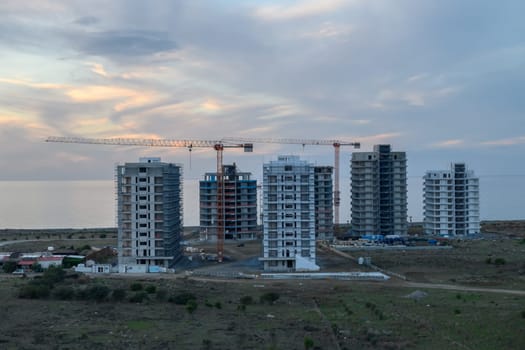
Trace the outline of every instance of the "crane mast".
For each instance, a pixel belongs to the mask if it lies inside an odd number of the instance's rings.
[[[120,145],[129,146],[160,147],[184,147],[190,150],[194,147],[211,147],[217,152],[217,201],[216,205],[217,209],[217,257],[219,262],[223,262],[224,252],[224,232],[225,228],[224,201],[223,153],[224,148],[243,148],[244,152],[253,152],[253,144],[249,143],[240,143],[218,140],[194,140],[188,139],[184,140],[166,139],[148,139],[126,138],[93,138],[71,137],[64,137],[50,136],[44,141],[50,142],[85,144]]]
[[[227,137],[222,139],[226,141],[237,142],[266,143],[285,144],[314,145],[330,145],[334,147],[334,185],[333,194],[334,216],[334,223],[339,226],[340,222],[340,204],[341,200],[340,195],[340,176],[339,172],[340,166],[340,146],[352,146],[356,149],[360,148],[360,142],[353,142],[337,140],[327,140],[305,139],[300,139],[286,138],[282,139],[266,138],[229,137]]]

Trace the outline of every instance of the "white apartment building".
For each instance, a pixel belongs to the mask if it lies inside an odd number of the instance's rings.
[[[423,178],[424,180],[424,230],[425,234],[447,236],[478,234],[480,230],[479,197],[479,178],[475,177],[474,172],[468,169],[464,163],[453,163],[450,170],[434,171],[428,171]]]
[[[127,163],[116,167],[118,239],[118,258],[120,266],[143,265],[147,266],[152,265],[167,267],[172,266],[175,261],[181,257],[180,240],[182,232],[182,169],[180,165],[161,162],[160,158],[142,158],[136,163]]]
[[[271,161],[263,165],[263,255],[260,259],[263,263],[265,271],[312,271],[320,269],[315,263],[316,259],[315,242],[315,195],[314,166],[302,160],[297,156],[279,156],[277,161]]]

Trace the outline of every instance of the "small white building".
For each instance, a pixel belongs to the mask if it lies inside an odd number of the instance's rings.
[[[84,264],[79,264],[74,268],[75,272],[90,273],[101,273],[106,274],[114,272],[111,265],[109,264],[95,264],[88,266]]]
[[[38,258],[37,257],[37,262],[43,269],[47,269],[51,266],[61,266],[64,257],[62,256],[42,256]]]

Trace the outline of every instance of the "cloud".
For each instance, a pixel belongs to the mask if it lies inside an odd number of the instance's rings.
[[[85,26],[87,26],[99,23],[100,22],[99,18],[92,16],[83,16],[85,17],[81,17],[75,20],[73,23],[78,24]]]
[[[324,0],[322,1],[310,0],[299,1],[291,5],[271,5],[259,7],[256,11],[256,16],[262,19],[271,21],[276,20],[286,20],[310,17],[333,12],[349,4],[349,1],[345,0]]]
[[[332,22],[324,22],[320,27],[315,30],[311,31],[307,31],[307,32],[303,34],[304,37],[318,39],[325,39],[345,37],[352,33],[352,26],[346,25],[336,24]]]
[[[66,95],[70,97],[74,102],[88,103],[117,100],[122,101],[114,104],[114,110],[118,112],[129,108],[142,106],[151,103],[159,98],[153,93],[145,91],[140,91],[128,88],[116,86],[88,85],[71,88],[66,91]]]
[[[141,56],[152,55],[159,52],[173,50],[177,48],[176,43],[169,38],[169,34],[165,32],[142,30],[121,30],[117,31],[107,31],[78,33],[70,36],[71,43],[82,53],[88,55],[117,58],[123,60],[127,60]]]
[[[4,83],[21,86],[33,88],[38,89],[49,89],[53,90],[58,89],[62,89],[66,87],[65,85],[52,83],[40,83],[34,82],[30,80],[21,79],[1,78],[0,79],[0,83]]]
[[[360,142],[361,144],[362,149],[364,145],[372,145],[384,143],[389,143],[397,139],[403,135],[401,132],[392,132],[388,133],[384,133],[372,135],[362,137],[358,136],[351,139],[355,142]]]
[[[509,146],[520,145],[525,144],[525,136],[519,136],[517,137],[507,138],[503,139],[488,141],[482,142],[482,145],[491,146]]]
[[[92,63],[90,64],[91,68],[91,71],[94,72],[94,73],[104,77],[108,77],[108,73],[105,70],[102,64],[96,63]]]
[[[464,140],[460,139],[449,139],[451,140],[446,140],[442,141],[432,144],[432,147],[439,148],[452,148],[463,145],[465,142]]]

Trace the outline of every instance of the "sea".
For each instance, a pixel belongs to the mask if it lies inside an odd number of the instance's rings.
[[[112,180],[91,180],[87,181],[0,181],[0,229],[39,229],[62,228],[103,228],[116,227],[116,198],[115,185]],[[194,180],[184,181],[184,226],[197,226],[199,221],[198,196],[198,181]]]
[[[0,229],[98,228],[116,227],[116,199],[114,180],[84,180],[82,181],[0,181]],[[482,220],[505,220],[525,218],[525,194],[524,177],[480,177],[480,207]],[[183,190],[184,226],[199,226],[199,179],[185,179]],[[422,181],[420,177],[408,177],[408,220],[415,222],[422,220]],[[341,204],[340,211],[341,223],[348,223],[350,219],[350,205],[349,184],[341,184]]]

